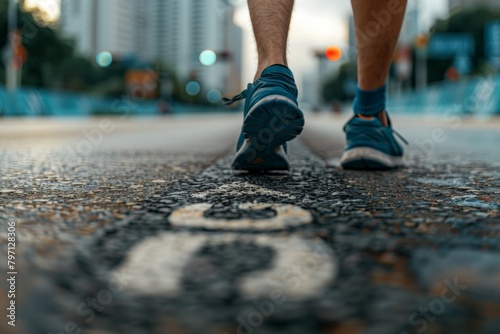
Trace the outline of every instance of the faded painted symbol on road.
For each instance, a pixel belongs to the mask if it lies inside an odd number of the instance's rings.
[[[236,232],[280,231],[313,223],[313,218],[311,213],[298,206],[287,204],[265,203],[243,203],[231,208],[251,213],[232,219],[210,216],[211,203],[198,203],[182,207],[172,212],[168,219],[172,227],[186,228],[197,228],[219,232],[217,233],[187,232],[165,233],[146,239],[131,249],[117,270],[131,277],[136,277],[128,287],[131,293],[142,295],[178,296],[198,289],[206,293],[228,289],[248,298],[268,297],[272,294],[286,296],[287,299],[302,299],[321,294],[324,289],[334,282],[338,268],[337,259],[327,244],[320,239],[309,239],[297,236],[279,234],[269,235],[241,233]],[[222,187],[206,192],[196,194],[192,197],[204,198],[216,193],[230,192],[234,195],[240,191],[251,191],[262,192],[262,188],[243,183],[229,187]],[[263,218],[256,211],[273,211],[276,215]],[[283,198],[289,195],[279,193]]]
[[[213,204],[205,203],[199,203],[190,205],[177,209],[170,215],[169,220],[172,226],[181,227],[202,228],[210,230],[222,230],[226,231],[230,230],[234,231],[239,230],[262,230],[269,231],[282,230],[312,223],[313,219],[311,213],[295,205],[260,203],[245,203],[238,206],[240,210],[259,210],[270,209],[276,211],[276,216],[268,219],[260,219],[244,218],[236,220],[232,220],[217,218],[205,217],[205,212],[211,208]]]
[[[337,274],[338,264],[332,250],[320,239],[316,240],[292,236],[276,236],[228,233],[212,234],[195,234],[184,232],[180,233],[166,233],[149,238],[132,248],[121,265],[116,270],[123,274],[132,278],[127,288],[132,294],[174,296],[183,294],[183,282],[191,277],[186,277],[187,267],[196,265],[197,262],[192,260],[201,249],[208,246],[216,246],[245,243],[272,249],[273,253],[270,266],[241,274],[237,281],[238,289],[243,296],[251,298],[269,297],[270,294],[280,294],[285,296],[289,299],[301,299],[320,294],[326,288],[333,283]],[[202,279],[217,274],[218,268],[206,264]],[[252,261],[251,254],[246,254],[248,263]],[[244,255],[234,253],[235,257]]]

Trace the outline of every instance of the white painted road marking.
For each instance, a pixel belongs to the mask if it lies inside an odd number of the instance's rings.
[[[169,220],[172,225],[178,227],[204,228],[211,230],[231,231],[240,230],[256,230],[273,231],[286,229],[312,223],[313,219],[312,215],[307,211],[297,206],[284,204],[256,203],[248,203],[240,204],[239,208],[243,210],[261,210],[269,208],[277,212],[276,216],[268,219],[256,219],[246,218],[235,220],[208,218],[204,216],[205,212],[212,207],[212,204],[206,203],[199,203],[190,205],[177,209],[170,215]]]
[[[183,270],[193,256],[205,245],[214,245],[231,243],[236,241],[254,243],[260,246],[271,247],[274,251],[271,267],[246,274],[239,280],[239,287],[242,295],[248,298],[269,298],[270,294],[275,293],[283,294],[288,300],[308,298],[321,294],[325,288],[335,280],[338,269],[338,262],[332,250],[320,239],[314,240],[293,236],[237,234],[233,233],[209,234],[195,234],[184,232],[182,233],[165,233],[146,239],[132,248],[121,265],[115,269],[122,274],[130,277],[130,283],[126,288],[130,293],[142,295],[171,296],[181,295],[183,291],[181,286]]]

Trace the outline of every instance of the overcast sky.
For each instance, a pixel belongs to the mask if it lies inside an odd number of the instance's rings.
[[[350,0],[296,0],[289,40],[289,65],[293,70],[299,84],[301,84],[303,74],[316,70],[316,62],[312,54],[315,49],[323,50],[330,45],[346,45],[348,36],[348,18],[351,13],[351,7]],[[243,79],[245,83],[253,80],[254,73],[256,66],[256,54],[247,6],[245,0],[232,0],[233,4],[239,5],[236,15],[236,21],[244,30],[244,60]],[[420,27],[425,31],[436,18],[446,16],[447,12],[448,0],[409,0],[409,6],[419,5],[421,13]]]

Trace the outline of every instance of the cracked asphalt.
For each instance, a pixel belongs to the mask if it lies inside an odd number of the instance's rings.
[[[499,120],[442,120],[436,118],[395,117],[396,128],[412,142],[407,151],[409,160],[405,169],[388,172],[345,172],[337,166],[343,145],[342,126],[345,116],[308,115],[305,133],[289,147],[293,169],[285,174],[251,175],[228,170],[241,115],[217,115],[153,119],[77,120],[7,120],[0,122],[0,213],[2,254],[6,254],[7,221],[17,222],[18,320],[15,330],[2,319],[1,333],[221,333],[500,333],[500,181]],[[0,308],[7,307],[7,286],[4,279],[0,285]],[[1,261],[0,270],[7,273],[5,261]]]

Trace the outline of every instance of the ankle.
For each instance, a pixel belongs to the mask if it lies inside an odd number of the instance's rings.
[[[383,85],[373,90],[364,90],[358,86],[356,92],[356,96],[354,100],[353,107],[355,114],[365,119],[371,119],[374,117],[378,117],[382,124],[387,127],[389,125],[387,117],[385,112],[386,104],[386,87],[387,86]]]
[[[378,118],[385,127],[387,127],[389,126],[386,111],[383,111],[374,116],[357,115],[362,119],[370,120],[376,117]]]
[[[261,76],[263,71],[268,67],[272,65],[282,65],[288,67],[286,59],[284,59],[281,57],[271,57],[273,58],[265,59],[259,59],[257,72],[254,78],[254,82],[258,80]]]

